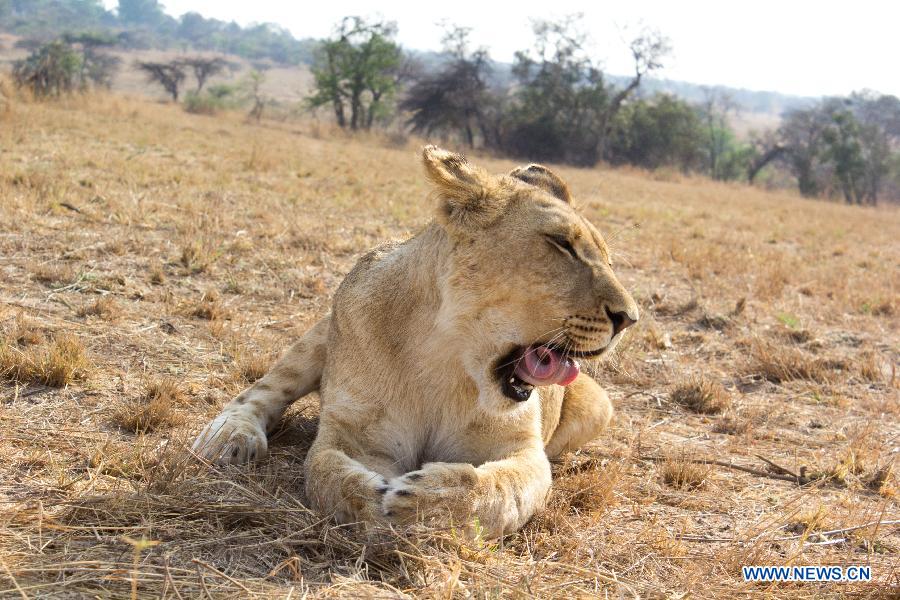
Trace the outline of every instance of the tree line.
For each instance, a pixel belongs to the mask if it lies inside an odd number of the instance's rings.
[[[163,49],[189,46],[195,49],[231,54],[251,60],[268,60],[285,64],[309,63],[315,42],[295,39],[287,29],[271,23],[252,24],[242,28],[238,23],[206,18],[195,12],[189,12],[178,18],[166,14],[159,0],[119,0],[115,11],[107,10],[101,0],[0,0],[0,28],[8,32],[46,43],[56,39],[62,31],[110,31],[121,47],[136,49],[158,48]]]
[[[426,65],[421,56],[405,52],[396,41],[397,28],[394,23],[349,17],[340,20],[332,36],[317,43],[310,56],[314,85],[304,104],[308,109],[330,111],[338,126],[354,131],[400,122],[417,134],[521,159],[591,166],[599,162],[703,174],[717,180],[792,181],[803,196],[837,197],[854,204],[876,204],[881,198],[900,200],[900,99],[863,91],[844,98],[827,98],[785,114],[779,127],[743,139],[731,128],[737,108],[727,95],[708,89],[702,102],[689,103],[672,95],[642,93],[642,81],[664,64],[670,50],[667,40],[655,31],[642,31],[628,43],[633,67],[630,77],[613,80],[604,73],[599,61],[588,52],[589,41],[575,16],[553,21],[535,21],[531,46],[516,53],[512,66],[502,74],[486,49],[471,47],[468,28],[447,26],[443,40],[443,52]],[[110,34],[67,34],[46,44],[36,44],[31,56],[15,66],[15,81],[32,88],[37,95],[56,95],[93,85],[108,85],[117,62],[102,50],[122,40]],[[261,91],[264,69],[256,69],[237,86],[204,86],[209,78],[234,66],[219,56],[184,56],[165,62],[142,62],[135,65],[177,101],[191,76],[196,85],[183,96],[187,110],[210,113],[224,106],[251,103],[250,117],[259,121],[269,101]],[[156,0],[119,0],[118,20],[147,22],[150,14],[163,14]],[[0,0],[0,15],[4,5],[15,5],[19,0]],[[69,0],[92,4],[95,0]]]

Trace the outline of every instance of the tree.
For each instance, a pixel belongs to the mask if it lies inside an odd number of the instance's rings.
[[[674,166],[686,173],[703,165],[704,128],[694,107],[675,97],[667,94],[660,94],[649,100],[638,100],[627,105],[621,110],[608,143],[608,155],[612,163],[627,163],[645,168],[654,169],[665,166]]]
[[[603,72],[585,51],[587,37],[578,27],[579,15],[571,15],[561,21],[534,21],[535,45],[530,51],[517,52],[512,72],[518,84],[514,93],[514,101],[504,127],[502,145],[508,153],[537,160],[561,161],[582,165],[592,165],[605,156],[606,144],[619,111],[647,73],[661,66],[661,58],[668,50],[668,43],[658,34],[645,33],[635,39],[630,46],[635,63],[635,75],[623,89],[606,82]]]
[[[68,33],[63,36],[64,41],[79,52],[81,60],[79,78],[82,88],[86,87],[88,82],[107,88],[111,87],[113,76],[121,63],[120,58],[103,53],[101,49],[111,47],[117,44],[117,38],[107,33],[83,32],[81,33]]]
[[[167,18],[162,7],[157,0],[118,0],[118,14],[119,18],[123,23],[127,24],[151,26],[157,25]]]
[[[224,58],[218,57],[209,57],[195,56],[181,59],[180,63],[186,67],[190,68],[194,75],[197,82],[197,86],[195,92],[199,94],[202,90],[208,78],[222,72],[228,66],[228,62]]]
[[[830,114],[831,122],[824,132],[823,139],[827,146],[825,156],[833,162],[835,176],[839,183],[846,202],[850,204],[862,204],[866,196],[864,186],[866,164],[863,155],[860,139],[860,127],[858,121],[848,109],[835,110]]]
[[[886,181],[890,174],[894,150],[900,147],[900,99],[894,96],[876,94],[872,92],[855,92],[848,99],[849,108],[858,124],[858,139],[863,162],[863,196],[867,203],[876,204],[886,184],[894,183],[894,195],[900,198],[900,172],[897,180],[893,182]]]
[[[115,20],[105,8],[101,0],[0,0],[0,22],[4,31],[22,36],[38,38],[44,43],[58,36],[65,31],[83,30],[88,29],[94,30],[115,25]]]
[[[87,32],[76,34],[65,34],[61,39],[45,44],[28,45],[34,50],[28,58],[14,64],[14,78],[18,86],[30,87],[32,91],[37,97],[56,96],[77,90],[86,91],[91,85],[109,87],[114,73],[119,63],[118,58],[101,52],[102,48],[116,44],[116,39],[108,35]]]
[[[629,48],[632,55],[634,74],[626,86],[613,95],[609,105],[603,114],[602,127],[602,132],[600,140],[600,154],[604,154],[604,147],[613,126],[613,121],[625,101],[639,86],[642,80],[648,73],[662,68],[663,64],[662,59],[672,51],[669,41],[657,31],[645,30],[630,42]]]
[[[41,98],[53,96],[57,97],[65,93],[70,93],[79,87],[79,74],[81,66],[81,60],[78,54],[68,44],[61,40],[57,40],[44,45],[37,49],[27,58],[14,64],[13,73],[13,78],[17,86],[29,88],[36,97]]]
[[[400,109],[413,113],[408,122],[414,132],[430,136],[434,131],[461,132],[470,148],[475,147],[475,131],[480,129],[483,139],[488,137],[485,120],[485,104],[487,100],[487,78],[490,72],[490,60],[485,49],[470,52],[468,42],[469,28],[455,26],[448,29],[443,39],[444,53],[449,59],[446,65],[436,72],[418,77],[400,104]]]
[[[760,134],[756,133],[752,135],[751,143],[752,147],[752,157],[747,169],[747,182],[752,185],[759,174],[765,167],[776,162],[783,157],[787,149],[775,131],[767,130]]]
[[[823,135],[828,124],[821,111],[814,107],[807,109],[796,109],[787,113],[778,131],[786,149],[784,155],[789,170],[797,180],[800,193],[807,197],[814,197],[820,194],[824,186],[822,173],[824,166],[823,156],[824,152]]]
[[[137,68],[144,71],[149,81],[160,84],[176,103],[179,99],[180,87],[186,76],[183,65],[181,61],[175,60],[167,63],[153,62],[139,62],[135,63]]]
[[[342,128],[348,127],[353,130],[370,128],[376,117],[384,113],[385,107],[396,91],[401,77],[402,53],[399,47],[392,39],[396,33],[396,26],[392,23],[369,23],[359,17],[347,17],[341,21],[334,38],[323,41],[318,51],[313,69],[315,93],[307,99],[310,107],[331,106],[338,124]]]
[[[244,86],[253,104],[251,109],[248,115],[248,119],[252,119],[258,122],[260,121],[267,101],[266,97],[262,94],[262,86],[265,80],[265,71],[254,68],[248,75],[244,83]]]
[[[876,204],[883,191],[887,189],[889,194],[900,197],[900,173],[892,174],[900,145],[900,100],[893,96],[884,96],[868,92],[857,92],[846,98],[827,98],[807,108],[793,111],[787,115],[777,133],[784,151],[782,160],[796,179],[801,193],[806,196],[820,196],[832,189],[838,189],[846,202],[853,204]]]
[[[727,179],[724,166],[726,155],[730,148],[733,138],[728,122],[730,115],[736,111],[736,105],[728,93],[723,93],[711,88],[704,88],[704,98],[699,111],[706,129],[705,144],[705,151],[707,159],[707,171],[712,178],[718,180]]]

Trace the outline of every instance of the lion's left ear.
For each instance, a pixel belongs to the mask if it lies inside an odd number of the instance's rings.
[[[523,167],[518,167],[510,172],[510,176],[542,189],[567,203],[571,203],[571,195],[567,185],[561,178],[548,168],[538,164],[533,164]]]
[[[473,226],[485,226],[492,222],[502,211],[502,204],[496,194],[497,180],[481,169],[469,164],[463,156],[434,146],[426,146],[423,150],[423,162],[428,176],[434,185],[441,200],[439,215],[444,224],[464,227]]]

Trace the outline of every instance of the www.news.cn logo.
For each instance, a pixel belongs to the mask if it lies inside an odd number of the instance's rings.
[[[871,581],[871,568],[867,566],[776,566],[744,566],[742,569],[744,581],[763,582],[787,581],[796,582],[866,582]]]

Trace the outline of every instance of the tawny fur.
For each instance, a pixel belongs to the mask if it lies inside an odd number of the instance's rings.
[[[318,388],[322,401],[318,434],[306,458],[306,490],[310,505],[342,522],[381,521],[408,523],[418,520],[490,538],[517,530],[544,504],[550,485],[549,459],[594,439],[608,423],[613,411],[605,390],[583,373],[569,387],[538,387],[527,401],[517,402],[502,394],[496,371],[498,359],[515,347],[552,341],[577,353],[607,354],[619,341],[608,313],[625,313],[631,323],[639,318],[637,306],[613,274],[606,245],[597,230],[571,206],[568,188],[551,170],[535,165],[518,169],[506,176],[491,176],[455,154],[429,146],[423,152],[424,164],[439,198],[438,219],[406,243],[381,246],[362,257],[336,292],[331,312],[284,355],[264,378],[234,399],[203,431],[194,446],[196,453],[219,463],[238,463],[260,458],[267,453],[266,431],[275,426],[289,403]]]

